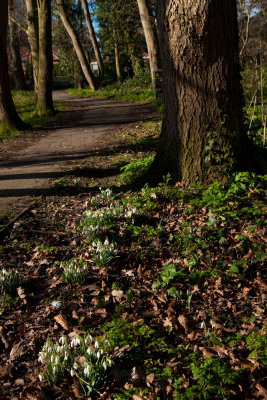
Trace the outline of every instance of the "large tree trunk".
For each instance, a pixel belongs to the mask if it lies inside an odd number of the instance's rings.
[[[51,0],[37,0],[38,8],[39,41],[39,63],[38,86],[38,96],[36,110],[39,115],[44,114],[48,112],[54,111],[52,96],[53,72],[53,64],[52,43],[51,20]]]
[[[65,10],[64,5],[62,0],[57,0],[56,3],[57,3],[58,11],[64,26],[67,32],[71,39],[82,69],[86,79],[92,91],[95,91],[95,88],[94,77],[89,64],[88,63],[83,49],[78,36],[68,19]]]
[[[197,0],[193,2],[186,0],[158,0],[158,18],[164,82],[164,91],[165,107],[159,148],[155,163],[164,173],[170,172],[174,178],[188,184],[198,181],[202,181],[220,179],[225,173],[226,167],[230,164],[232,159],[243,168],[245,164],[245,156],[246,138],[242,124],[241,92],[239,72],[238,37],[236,2],[232,0]]]
[[[0,137],[2,133],[6,134],[15,129],[22,129],[26,128],[26,126],[17,114],[13,101],[10,90],[8,70],[8,63],[6,42],[7,38],[8,14],[8,0],[2,0],[1,4],[0,21]]]
[[[39,63],[39,44],[38,21],[37,0],[25,0],[26,8],[27,33],[27,34],[31,49],[32,61],[34,88],[35,93],[38,93],[38,85]]]
[[[88,5],[87,0],[82,0],[83,7],[87,24],[88,29],[91,40],[98,65],[100,73],[101,76],[104,77],[104,66],[102,57],[100,52],[98,43],[96,37],[91,18]]]
[[[149,0],[137,0],[140,16],[144,31],[147,46],[150,62],[150,67],[152,79],[152,83],[153,81],[154,72],[161,68],[160,54],[158,41],[157,30],[156,30],[154,18],[152,14],[150,5]]]
[[[26,81],[22,65],[20,50],[20,46],[18,30],[17,26],[15,22],[11,20],[9,20],[10,43],[10,47],[12,59],[12,75],[13,81],[17,90],[24,90],[27,88]],[[14,0],[9,0],[9,15],[15,19],[14,10]]]

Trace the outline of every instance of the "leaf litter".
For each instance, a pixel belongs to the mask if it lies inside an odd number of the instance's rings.
[[[79,398],[134,399],[262,399],[266,398],[266,313],[266,273],[265,260],[266,242],[263,205],[265,195],[262,181],[258,181],[253,190],[241,197],[217,206],[204,204],[205,189],[162,186],[155,188],[146,187],[139,191],[126,193],[118,187],[113,200],[101,200],[97,206],[89,207],[93,194],[81,193],[76,196],[47,196],[40,204],[16,223],[0,248],[0,268],[16,268],[25,279],[25,283],[10,294],[2,292],[0,305],[1,319],[0,343],[1,353],[0,369],[1,395],[3,399],[74,399]],[[64,334],[71,340],[89,331],[96,338],[108,337],[111,342],[114,363],[101,385],[89,396],[85,395],[76,377],[66,376],[56,384],[38,380],[41,368],[37,358],[47,338],[56,341]],[[81,224],[88,209],[99,210],[106,207],[117,207],[123,204],[139,210],[133,218],[132,212],[120,212],[103,233],[111,239],[116,238],[116,256],[105,265],[98,266],[93,260],[88,236],[82,232]],[[62,278],[62,263],[74,258],[84,261],[88,267],[89,273],[84,283],[67,284]]]

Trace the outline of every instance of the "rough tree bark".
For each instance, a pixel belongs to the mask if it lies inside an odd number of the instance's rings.
[[[8,16],[8,0],[2,0],[1,4],[0,23],[0,133],[8,133],[15,129],[21,130],[27,127],[17,114],[11,94],[10,89],[10,84],[8,72],[8,62],[6,42],[7,38]]]
[[[233,159],[240,168],[246,167],[246,138],[242,123],[241,92],[239,72],[238,37],[236,2],[232,0],[197,0],[193,2],[188,0],[158,0],[158,19],[163,71],[165,106],[160,143],[154,166],[158,166],[163,173],[170,172],[176,180],[188,184],[198,181],[214,180],[222,177],[225,172],[224,166]]]
[[[103,78],[104,76],[104,67],[103,60],[101,55],[93,26],[89,9],[87,0],[82,0],[83,7],[87,24],[88,29],[91,40],[94,50],[94,51],[99,68],[100,74]]]
[[[77,34],[73,28],[67,16],[64,6],[64,2],[61,0],[57,0],[56,2],[59,14],[65,28],[72,41],[74,48],[82,68],[83,72],[88,83],[92,91],[95,91],[95,86],[94,77],[89,64],[88,64],[85,53],[80,42],[79,38]]]
[[[12,59],[12,77],[16,90],[24,90],[27,88],[26,81],[22,65],[20,50],[20,46],[18,29],[17,25],[14,21],[10,19],[9,22],[10,44],[10,47]],[[9,0],[9,15],[13,18],[15,18],[14,4],[14,0]]]
[[[35,93],[38,93],[38,85],[39,63],[39,44],[38,21],[37,0],[25,0],[26,10],[26,14],[27,28],[26,30],[31,49],[32,63],[33,71],[34,89]]]
[[[51,20],[51,0],[37,0],[38,12],[39,40],[39,62],[38,85],[38,94],[36,110],[39,115],[44,114],[48,112],[54,111],[52,96],[53,72],[53,64],[52,43]]]
[[[140,15],[142,24],[144,31],[150,62],[150,67],[152,79],[153,79],[153,75],[156,70],[160,69],[161,65],[160,57],[160,53],[158,41],[158,37],[156,28],[154,18],[152,14],[150,5],[149,0],[137,0]]]

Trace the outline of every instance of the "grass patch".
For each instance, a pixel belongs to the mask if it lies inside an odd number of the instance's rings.
[[[56,120],[57,115],[53,114],[49,114],[44,116],[40,116],[35,112],[37,100],[35,93],[32,91],[12,91],[13,98],[17,111],[20,116],[22,120],[34,128],[39,128],[43,126]],[[55,106],[55,111],[58,112],[62,111],[66,109],[66,104],[62,102],[57,102],[53,105]]]
[[[32,91],[21,91],[13,90],[12,94],[16,109],[19,115],[24,122],[33,128],[37,129],[45,126],[55,121],[58,117],[58,113],[66,109],[66,104],[62,102],[55,102],[55,109],[56,113],[53,113],[42,116],[40,116],[35,112],[37,100],[35,93]],[[11,130],[2,129],[0,132],[0,140],[9,137],[16,137],[20,135],[19,131],[15,129]]]
[[[122,83],[116,83],[110,84],[94,92],[91,91],[88,87],[81,89],[67,89],[68,93],[76,95],[83,97],[97,97],[111,99],[131,101],[132,102],[146,104],[152,104],[157,107],[161,112],[163,107],[163,103],[162,99],[155,100],[154,98],[150,75],[150,73],[143,73],[133,78],[127,80]]]

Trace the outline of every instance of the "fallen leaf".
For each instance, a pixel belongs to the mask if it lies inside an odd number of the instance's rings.
[[[23,288],[22,287],[18,287],[17,290],[18,295],[23,301],[25,305],[27,302],[25,293]]]
[[[96,309],[94,313],[103,316],[101,317],[105,317],[107,316],[107,312],[105,308],[99,308],[97,309]]]
[[[54,318],[56,322],[60,325],[66,330],[72,329],[70,328],[72,327],[71,324],[61,315],[63,314],[59,314],[54,317]]]
[[[124,297],[124,294],[122,290],[112,290],[112,296],[117,300],[121,300],[122,297]]]
[[[84,399],[84,394],[81,387],[77,385],[73,385],[72,388],[74,394],[76,398],[80,399]]]
[[[24,386],[24,380],[19,378],[20,379],[15,380],[15,385],[20,386]]]
[[[172,323],[168,317],[164,320],[164,324],[163,325],[166,329],[168,327],[172,328],[173,327]]]
[[[49,286],[51,287],[49,288],[53,288],[57,286],[62,283],[62,280],[52,280],[52,281]]]
[[[7,380],[9,378],[13,378],[14,376],[15,371],[15,367],[11,364],[5,364],[4,366],[0,366],[0,379],[4,379]]]
[[[4,327],[0,326],[0,338],[6,349],[9,347],[9,344],[6,339],[3,333],[3,328]]]
[[[259,396],[263,396],[263,400],[266,400],[267,398],[267,391],[264,387],[259,384],[256,384],[256,388],[258,392],[259,393],[255,395]]]
[[[184,328],[186,333],[188,332],[188,324],[187,320],[184,315],[182,315],[182,314],[178,316],[178,320],[181,326]]]
[[[148,387],[150,387],[151,383],[152,384],[154,380],[154,373],[150,373],[150,374],[146,376],[146,382]]]
[[[22,351],[22,345],[23,341],[21,341],[13,345],[12,349],[10,353],[10,361],[12,361],[19,357]]]
[[[207,358],[211,358],[215,356],[216,355],[205,348],[203,347],[199,347],[199,348],[202,352],[205,357]]]

